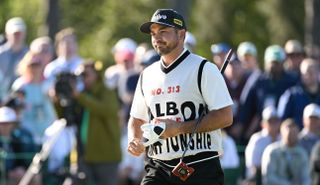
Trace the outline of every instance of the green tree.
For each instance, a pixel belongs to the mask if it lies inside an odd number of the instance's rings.
[[[195,34],[199,44],[198,47],[198,52],[210,58],[211,56],[210,49],[210,45],[214,43],[223,42],[228,43],[236,49],[238,44],[243,41],[250,41],[256,44],[258,51],[259,62],[262,63],[264,49],[270,44],[279,44],[283,45],[286,40],[292,38],[296,38],[302,41],[304,28],[303,15],[304,15],[303,4],[300,0],[294,0],[290,1],[286,0],[272,0],[268,1],[244,0],[216,0],[214,1],[195,1],[193,10],[191,13],[192,20],[191,25],[191,31]],[[288,6],[289,4],[294,6]]]
[[[143,22],[149,20],[151,15],[157,7],[167,6],[165,2],[160,2],[148,0],[122,0],[116,1],[94,0],[60,0],[61,14],[62,19],[61,22],[61,27],[65,27],[70,26],[74,27],[77,31],[80,43],[80,51],[83,56],[88,57],[94,57],[103,60],[108,64],[112,64],[111,50],[112,46],[122,37],[128,37],[132,38],[138,42],[148,42],[149,38],[139,32],[139,25]]]
[[[41,34],[41,30],[42,28],[43,27],[39,26],[43,24],[44,11],[41,5],[41,1],[35,0],[24,1],[18,0],[1,0],[0,3],[0,33],[4,33],[5,25],[6,21],[11,18],[14,17],[21,17],[25,20],[27,27],[27,41],[29,42],[38,35]]]

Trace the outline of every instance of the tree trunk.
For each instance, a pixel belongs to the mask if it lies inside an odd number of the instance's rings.
[[[168,0],[168,1],[172,8],[181,14],[184,18],[188,27],[189,23],[188,25],[188,19],[189,11],[191,3],[191,0]]]
[[[306,11],[305,20],[305,28],[306,26],[305,35],[305,43],[307,47],[307,55],[310,57],[314,57],[320,59],[320,8],[320,0],[305,0],[305,13]]]
[[[59,28],[59,0],[48,0],[46,1],[47,11],[47,15],[46,19],[47,31],[48,36],[54,40],[54,37],[57,32],[58,32]]]

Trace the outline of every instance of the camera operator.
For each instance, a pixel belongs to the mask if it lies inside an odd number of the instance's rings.
[[[87,180],[86,184],[95,184],[100,185],[104,184],[113,185],[117,185],[117,177],[118,165],[121,160],[120,137],[120,127],[117,116],[117,108],[118,110],[116,95],[112,90],[108,90],[104,85],[100,73],[102,66],[101,62],[95,62],[91,60],[86,60],[80,67],[77,74],[81,75],[84,85],[84,89],[81,93],[73,85],[73,95],[79,104],[84,107],[84,114],[80,129],[80,138],[84,153],[79,155],[79,168],[83,170],[86,174]]]
[[[79,143],[79,133],[80,127],[83,117],[83,109],[81,105],[76,101],[73,95],[73,87],[77,87],[77,77],[75,74],[68,72],[60,72],[56,77],[54,85],[52,89],[51,96],[55,109],[58,119],[62,118],[66,119],[67,123],[67,127],[62,131],[54,146],[53,147],[48,160],[48,173],[44,175],[46,180],[54,183],[55,184],[62,184],[66,177],[70,175],[69,170],[72,163],[70,157],[73,151],[77,149],[77,143]]]

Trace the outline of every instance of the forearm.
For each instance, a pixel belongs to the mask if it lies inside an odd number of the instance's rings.
[[[206,114],[198,124],[196,132],[205,132],[212,131],[218,129],[224,128],[231,125],[233,120],[232,109],[231,111],[231,106],[227,106],[227,107],[217,110],[213,110]],[[166,130],[162,136],[163,138],[172,137],[181,134],[188,133],[192,133],[197,123],[197,120],[189,121],[181,123],[179,123],[169,120],[160,120],[166,122]]]
[[[143,120],[130,117],[128,124],[128,145],[127,149],[129,153],[135,156],[140,156],[145,150],[145,148],[142,143],[142,133],[141,128],[140,130],[141,125],[145,123]]]
[[[142,132],[140,126],[141,128],[141,125],[145,123],[143,120],[131,117],[130,118],[128,122],[128,139],[129,141],[135,139],[135,138],[138,139],[142,140]]]

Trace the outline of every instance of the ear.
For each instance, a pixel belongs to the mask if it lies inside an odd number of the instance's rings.
[[[186,31],[187,30],[183,29],[178,31],[179,35],[179,39],[182,39],[184,41],[186,35]]]

